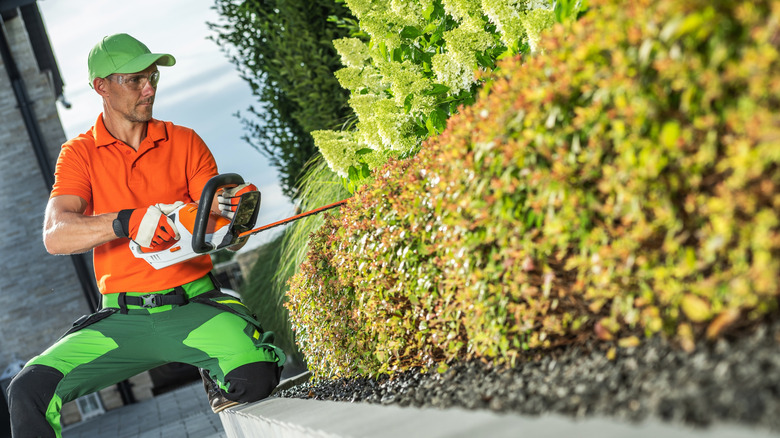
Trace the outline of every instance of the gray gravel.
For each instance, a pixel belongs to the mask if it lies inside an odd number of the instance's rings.
[[[358,401],[406,406],[459,407],[532,415],[556,413],[579,418],[599,416],[637,422],[654,417],[664,421],[704,427],[720,422],[768,429],[780,433],[780,321],[765,322],[738,336],[713,343],[701,342],[693,353],[687,353],[660,339],[652,339],[635,348],[618,348],[616,358],[607,360],[606,351],[612,346],[601,342],[564,348],[534,357],[530,355],[514,368],[500,369],[475,361],[454,364],[445,373],[409,371],[392,377],[340,379],[307,383],[279,393],[281,397],[344,401]]]

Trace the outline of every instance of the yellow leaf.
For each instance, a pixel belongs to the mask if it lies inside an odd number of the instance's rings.
[[[674,121],[668,121],[662,126],[659,138],[661,145],[668,149],[674,148],[680,135],[680,127],[678,122]]]
[[[737,309],[726,309],[717,316],[709,325],[706,332],[707,339],[713,339],[719,336],[721,333],[738,319],[740,315],[740,311]]]
[[[678,326],[677,334],[677,338],[680,343],[680,345],[685,351],[689,353],[695,351],[695,344],[694,337],[692,329],[690,325],[686,323],[683,323]]]
[[[626,348],[637,347],[640,343],[640,341],[638,337],[635,336],[632,336],[628,337],[622,338],[618,340],[618,346],[622,348]]]
[[[601,340],[608,341],[613,339],[613,336],[609,328],[610,328],[611,324],[609,323],[608,318],[603,318],[594,325],[594,331],[597,337]]]
[[[689,294],[684,296],[681,302],[681,307],[686,316],[693,322],[702,322],[711,318],[712,314],[710,304],[705,300],[694,295]]]

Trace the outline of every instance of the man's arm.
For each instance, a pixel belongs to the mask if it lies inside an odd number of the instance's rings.
[[[86,252],[102,244],[117,238],[112,227],[112,221],[117,218],[117,213],[110,213],[94,216],[87,216],[83,214],[87,206],[86,201],[79,196],[71,195],[60,195],[50,199],[47,205],[44,218],[43,237],[44,245],[49,253],[57,255],[73,254]]]

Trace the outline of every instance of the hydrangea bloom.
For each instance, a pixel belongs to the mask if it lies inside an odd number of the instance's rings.
[[[357,126],[359,142],[372,149],[381,153],[393,151],[398,152],[405,152],[416,144],[416,139],[410,135],[413,121],[411,117],[400,110],[393,100],[381,96],[367,94],[350,97],[350,104],[360,121]]]
[[[501,37],[501,41],[507,46],[515,50],[519,42],[526,36],[531,51],[535,52],[538,44],[540,32],[551,25],[553,20],[552,6],[548,0],[482,0],[482,8],[484,12],[495,25]]]
[[[383,76],[373,67],[368,66],[363,68],[353,67],[347,67],[336,72],[335,75],[342,87],[356,93],[362,92],[365,90],[372,93],[380,93],[387,87],[383,82]]]
[[[554,14],[552,10],[543,8],[537,8],[527,12],[523,21],[523,25],[528,39],[529,46],[532,52],[536,52],[541,37],[540,35],[543,30],[549,28],[554,22]]]
[[[421,67],[408,61],[398,63],[383,63],[381,70],[382,75],[389,84],[390,90],[395,102],[399,109],[403,108],[405,98],[410,94],[417,95],[421,94],[432,85],[432,81],[424,76],[423,72]]]
[[[438,82],[448,86],[453,94],[470,87],[475,81],[474,73],[477,68],[476,52],[481,52],[489,48],[495,43],[492,35],[482,29],[472,30],[460,27],[444,33],[444,38],[447,44],[448,52],[436,55],[433,59],[432,67]]]
[[[402,27],[409,26],[413,26],[420,27],[425,25],[424,11],[433,8],[433,0],[390,0],[389,10],[391,22]],[[381,2],[386,4],[388,2]]]
[[[484,28],[486,23],[482,17],[483,16],[483,12],[479,2],[471,0],[443,0],[442,2],[446,13],[453,17],[456,20],[461,23],[461,26],[474,30]]]
[[[364,67],[371,58],[370,48],[362,41],[356,38],[341,38],[333,41],[334,47],[339,54],[344,65],[348,67]]]
[[[361,149],[360,144],[356,141],[352,132],[344,131],[318,130],[311,133],[315,144],[318,149],[327,162],[329,167],[341,177],[348,177],[349,166],[358,166],[357,156],[356,151]]]

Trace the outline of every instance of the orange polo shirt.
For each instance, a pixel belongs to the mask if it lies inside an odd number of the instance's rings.
[[[218,173],[214,158],[202,139],[191,129],[152,119],[148,123],[147,135],[137,150],[116,139],[106,130],[101,113],[92,129],[63,144],[56,166],[54,187],[50,196],[71,195],[79,196],[87,202],[86,215],[96,215],[143,207],[158,203],[172,204],[176,201],[197,202],[207,181]],[[210,256],[204,255],[157,271],[143,260],[133,256],[127,238],[119,238],[94,248],[93,254],[96,279],[101,294],[124,292],[151,292],[170,288],[190,282],[207,274],[212,268]]]

